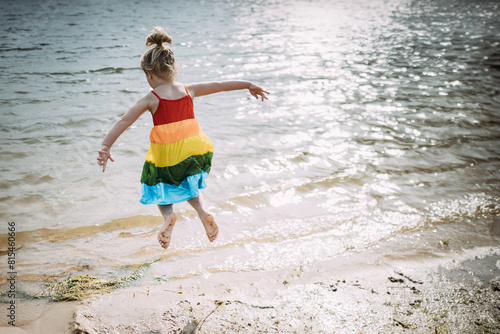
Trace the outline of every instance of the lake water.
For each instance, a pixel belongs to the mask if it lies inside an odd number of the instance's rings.
[[[344,254],[365,250],[386,239],[412,232],[409,243],[428,243],[428,252],[440,253],[443,245],[418,238],[418,231],[434,230],[457,249],[499,245],[500,235],[491,232],[498,222],[500,186],[500,2],[455,0],[295,1],[101,1],[4,1],[0,11],[0,169],[1,251],[6,249],[7,222],[16,223],[17,269],[20,288],[38,292],[43,284],[83,273],[110,279],[125,275],[144,263],[155,262],[146,270],[143,282],[153,278],[175,279],[218,272],[263,271],[301,266]],[[139,64],[148,32],[157,24],[165,28],[174,38],[173,50],[180,65],[179,82],[239,79],[252,80],[272,93],[268,102],[255,101],[246,90],[195,98],[195,115],[215,146],[213,167],[203,194],[221,229],[217,242],[210,244],[194,211],[185,203],[174,206],[179,218],[168,251],[160,248],[155,237],[162,221],[157,207],[140,205],[140,174],[149,143],[151,116],[145,113],[117,142],[112,150],[116,160],[103,174],[96,163],[97,151],[110,126],[150,89]],[[2,283],[6,282],[7,255],[1,252]]]

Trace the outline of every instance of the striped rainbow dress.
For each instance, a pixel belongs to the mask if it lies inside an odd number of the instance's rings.
[[[159,98],[159,105],[153,116],[154,125],[150,134],[150,145],[143,168],[141,179],[142,187],[142,195],[140,202],[144,204],[160,204],[164,205],[182,202],[198,196],[199,190],[206,187],[205,181],[210,171],[214,149],[211,141],[203,132],[198,122],[194,117],[194,108],[192,99],[186,87],[186,96],[175,100],[162,99],[153,90],[152,93]]]

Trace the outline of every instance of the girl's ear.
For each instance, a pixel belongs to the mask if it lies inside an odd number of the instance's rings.
[[[148,80],[152,80],[153,78],[153,74],[150,72],[148,71],[144,72],[146,73],[146,76]]]

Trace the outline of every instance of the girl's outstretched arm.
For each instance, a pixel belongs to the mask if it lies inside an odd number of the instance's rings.
[[[114,162],[114,159],[111,154],[110,149],[120,135],[140,117],[145,111],[149,109],[149,94],[140,100],[121,117],[113,126],[110,130],[105,138],[102,143],[101,148],[98,152],[99,154],[97,158],[98,162],[98,165],[103,167],[103,172],[105,171],[108,159]]]
[[[230,91],[235,90],[248,89],[251,95],[257,99],[261,97],[262,101],[267,98],[266,94],[271,94],[262,88],[248,81],[223,81],[219,82],[204,82],[192,84],[187,86],[190,91],[194,94],[193,96],[195,97],[213,94],[223,91]]]

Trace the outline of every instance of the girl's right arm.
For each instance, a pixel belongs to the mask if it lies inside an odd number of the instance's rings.
[[[251,95],[257,99],[261,97],[263,102],[268,97],[264,94],[271,94],[260,87],[248,81],[222,81],[220,82],[205,82],[188,85],[188,89],[194,93],[193,97],[208,95],[224,91],[230,91],[235,90],[248,89]]]
[[[104,173],[107,163],[108,159],[114,162],[114,159],[111,154],[110,149],[120,135],[140,117],[145,111],[149,110],[150,106],[150,94],[140,100],[132,107],[115,123],[106,136],[102,143],[97,160],[98,160],[98,165],[103,167],[103,171]]]

